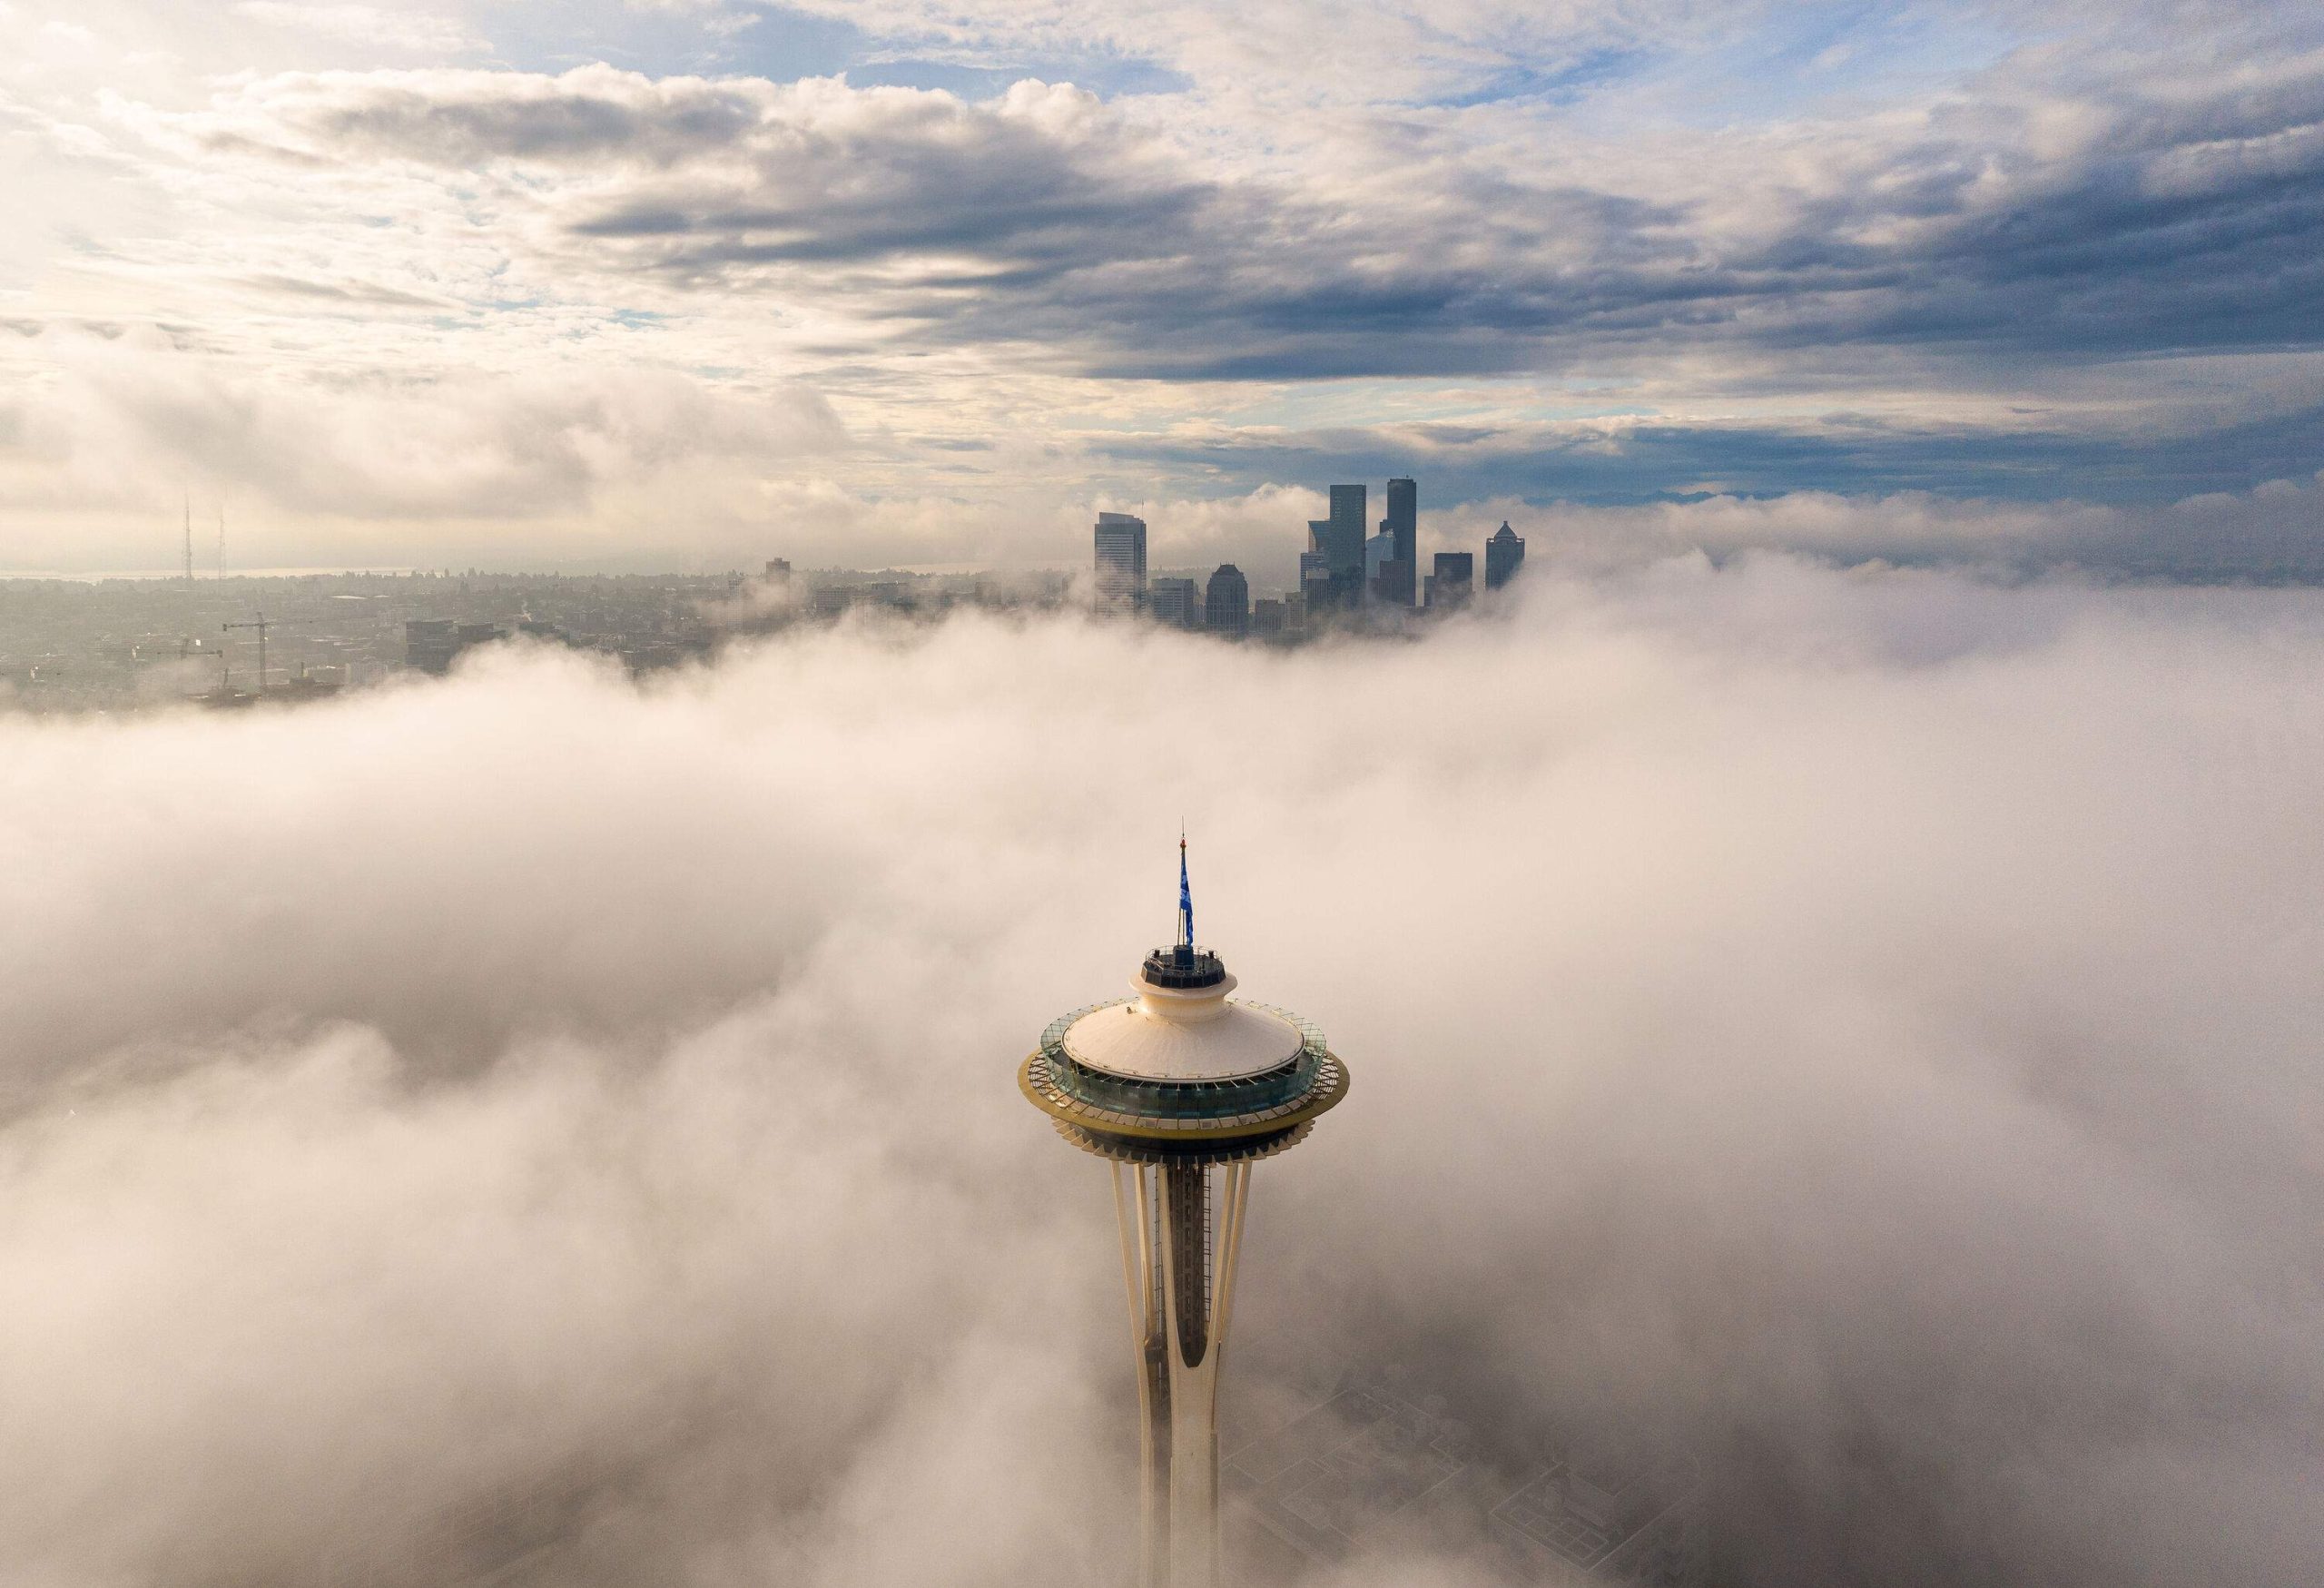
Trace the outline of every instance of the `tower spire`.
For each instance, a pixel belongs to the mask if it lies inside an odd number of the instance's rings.
[[[1179,946],[1190,953],[1194,945],[1191,898],[1187,870],[1186,836],[1182,827],[1181,843],[1181,869],[1179,911]]]
[[[1193,949],[1190,887],[1182,833],[1179,943],[1154,950],[1131,982],[1132,998],[1078,1010],[1052,1022],[1018,1071],[1019,1089],[1070,1143],[1110,1163],[1141,1409],[1139,1588],[1227,1588],[1220,1547],[1217,1400],[1222,1360],[1234,1317],[1241,1239],[1253,1164],[1298,1145],[1317,1118],[1345,1097],[1348,1071],[1310,1021],[1230,998],[1236,983],[1216,955]]]

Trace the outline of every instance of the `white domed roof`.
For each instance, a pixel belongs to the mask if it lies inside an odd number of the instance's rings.
[[[1131,981],[1137,998],[1098,1009],[1079,1018],[1064,1034],[1062,1043],[1071,1059],[1088,1068],[1132,1080],[1224,1080],[1263,1073],[1295,1058],[1305,1041],[1299,1029],[1284,1019],[1226,1000],[1236,981],[1231,975],[1214,986],[1186,990],[1158,987],[1140,976]]]

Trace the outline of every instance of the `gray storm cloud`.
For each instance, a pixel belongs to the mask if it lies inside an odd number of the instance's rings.
[[[1823,116],[1748,133],[1667,127],[1611,146],[1585,133],[1537,147],[1531,116],[1389,104],[1342,123],[1324,149],[1226,160],[1167,115],[1126,112],[1081,89],[1025,78],[989,103],[835,79],[654,78],[595,64],[556,75],[467,69],[302,73],[248,80],[197,113],[125,109],[123,119],[162,148],[212,161],[459,171],[560,267],[722,293],[865,297],[929,345],[994,345],[1086,374],[1227,380],[1600,370],[1622,362],[1671,370],[1716,345],[1783,355],[1780,378],[1752,358],[1728,390],[1758,394],[1808,377],[1839,390],[1958,381],[2006,386],[2050,365],[2102,365],[2128,357],[2311,349],[2319,85],[2311,41],[2297,28],[2219,16],[2202,33],[2232,65],[2188,64],[2161,87],[2143,27],[2067,70],[2045,54],[1990,69],[1913,114]]]
[[[2123,589],[1818,567],[1767,555],[1537,581],[1516,611],[1403,646],[1265,653],[1065,621],[803,635],[642,689],[561,654],[502,652],[451,680],[243,719],[0,720],[0,1047],[7,1068],[0,1183],[0,1553],[30,1583],[455,1581],[479,1537],[524,1545],[533,1581],[1088,1583],[1120,1570],[1130,1394],[1103,1182],[1015,1096],[1010,1070],[1049,1016],[1114,988],[1169,920],[1176,825],[1191,824],[1201,920],[1251,991],[1316,1016],[1355,1067],[1354,1094],[1306,1149],[1260,1174],[1229,1394],[1248,1423],[1348,1360],[1399,1363],[1516,1460],[1545,1425],[1621,1428],[1696,1455],[1722,1582],[2288,1583],[2320,1574],[2324,1334],[2317,1233],[2319,774],[2324,771],[2324,608],[2309,592]],[[1348,1582],[1477,1581],[1457,1536],[1349,1568]]]

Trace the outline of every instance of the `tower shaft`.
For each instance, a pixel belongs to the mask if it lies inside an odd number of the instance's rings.
[[[1303,1141],[1316,1118],[1344,1098],[1348,1074],[1315,1025],[1286,1011],[1232,1001],[1236,981],[1216,952],[1196,946],[1183,834],[1177,942],[1149,953],[1130,982],[1133,998],[1084,1007],[1052,1021],[1018,1070],[1019,1089],[1069,1143],[1110,1163],[1140,1406],[1140,1588],[1223,1588],[1216,1394],[1232,1315],[1251,1166]]]
[[[1112,1167],[1136,1358],[1139,1368],[1141,1484],[1141,1588],[1217,1588],[1221,1583],[1216,1413],[1218,1375],[1229,1323],[1250,1168],[1248,1161],[1213,1166],[1197,1161],[1149,1164],[1117,1162]]]

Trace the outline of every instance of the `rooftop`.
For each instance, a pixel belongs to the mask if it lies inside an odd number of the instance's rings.
[[[1078,1018],[1064,1033],[1060,1041],[1068,1056],[1088,1068],[1128,1080],[1225,1080],[1255,1077],[1277,1069],[1299,1056],[1305,1040],[1299,1029],[1284,1019],[1231,1001],[1225,995],[1236,983],[1221,967],[1219,981],[1184,989],[1156,984],[1142,973],[1130,983],[1137,996],[1127,1001],[1103,1006]]]
[[[1129,982],[1132,997],[1075,1011],[1052,1022],[1019,1071],[1020,1089],[1075,1142],[1102,1156],[1198,1153],[1212,1160],[1266,1155],[1297,1140],[1313,1119],[1345,1094],[1346,1074],[1314,1024],[1283,1011],[1231,999],[1237,982],[1215,952],[1196,946],[1182,842],[1178,941],[1149,953]]]

